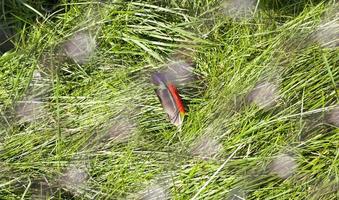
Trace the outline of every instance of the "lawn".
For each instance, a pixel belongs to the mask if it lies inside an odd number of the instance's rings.
[[[6,29],[8,38],[14,44],[13,48],[0,56],[0,199],[195,199],[316,199],[333,200],[339,197],[339,5],[336,0],[323,1],[309,0],[143,0],[90,1],[62,0],[54,4],[50,1],[16,0],[0,0],[0,29]],[[179,102],[183,104],[185,112],[180,112]],[[175,89],[180,96],[174,95]]]

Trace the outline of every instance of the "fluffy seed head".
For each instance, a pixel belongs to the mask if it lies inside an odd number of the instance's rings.
[[[68,168],[67,168],[60,178],[60,180],[59,181],[62,186],[69,190],[76,190],[80,187],[81,188],[85,184],[89,177],[86,168],[83,166],[72,165]]]
[[[167,81],[173,83],[178,86],[179,85],[184,85],[191,82],[194,78],[193,69],[192,63],[190,63],[184,60],[176,60],[178,61],[169,62],[171,63],[167,64],[166,68],[157,73],[158,74],[159,74]]]
[[[245,192],[240,189],[234,189],[230,191],[229,194],[228,200],[244,200],[246,196]]]
[[[271,173],[275,174],[281,178],[285,179],[291,176],[295,171],[297,167],[297,164],[295,160],[292,156],[285,154],[280,154],[282,155],[278,155],[272,162],[269,167]]]
[[[43,117],[44,113],[45,113],[44,104],[43,102],[36,100],[29,100],[27,101],[22,101],[17,104],[15,110],[16,110],[16,114],[20,119],[20,121],[25,122],[32,122],[37,120]]]
[[[111,126],[107,132],[105,139],[117,141],[124,141],[130,137],[135,131],[136,130],[136,126],[134,122],[126,117],[122,117],[113,121]]]
[[[222,11],[226,16],[237,19],[242,19],[251,18],[255,9],[257,2],[257,0],[225,0],[222,4],[223,11]]]
[[[173,181],[171,178],[175,176],[175,172],[166,172],[165,174],[161,174],[154,179],[147,185],[145,189],[141,191],[134,195],[131,195],[126,199],[150,200],[164,200],[171,199],[171,196],[168,189],[173,185]]]
[[[36,181],[32,182],[31,188],[32,190],[32,199],[40,200],[45,199],[49,199],[54,196],[55,191],[56,192],[55,188],[50,185],[47,181],[47,180]]]
[[[163,187],[159,185],[153,185],[149,187],[142,192],[138,199],[143,200],[165,200],[169,199],[169,195],[164,187]]]
[[[312,40],[320,45],[325,48],[335,48],[339,46],[339,5],[337,2],[337,4],[329,8],[324,14],[321,22],[316,29],[311,35]]]
[[[87,31],[83,31],[75,33],[68,41],[66,41],[62,46],[62,48],[65,54],[76,62],[80,64],[84,64],[89,61],[90,57],[94,55],[94,52],[96,48],[96,41],[94,37]]]
[[[328,112],[325,116],[325,120],[326,122],[335,126],[339,127],[339,106],[329,111]]]
[[[338,20],[334,20],[320,25],[319,26],[315,32],[315,39],[322,47],[333,48],[338,47],[339,45],[339,24]]]
[[[211,137],[207,136],[202,136],[193,147],[191,150],[191,152],[194,156],[198,156],[204,158],[212,158],[218,154],[222,149],[222,145],[215,139]]]
[[[15,106],[15,111],[16,115],[20,118],[22,122],[30,122],[38,120],[36,119],[41,119],[46,113],[45,107],[45,103],[42,100],[42,96],[44,96],[49,87],[48,86],[48,85],[42,77],[41,73],[38,71],[34,71],[32,79],[25,97]]]
[[[60,67],[61,63],[65,62],[66,58],[67,58],[64,52],[59,50],[60,51],[54,52],[46,52],[43,54],[41,56],[39,60],[39,65],[42,70],[47,73],[49,73],[53,72]]]
[[[249,95],[247,97],[247,101],[250,103],[256,104],[258,107],[262,109],[274,107],[273,106],[276,104],[279,97],[278,90],[277,86],[269,82],[265,82],[258,84],[254,89],[250,91]]]

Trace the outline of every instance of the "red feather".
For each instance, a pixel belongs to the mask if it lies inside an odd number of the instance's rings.
[[[176,87],[175,88],[174,84],[169,83],[167,86],[173,98],[178,109],[180,113],[185,113],[185,111],[183,103],[181,98]]]
[[[173,124],[177,126],[181,126],[185,112],[184,105],[178,91],[176,87],[173,83],[169,83],[164,77],[162,73],[157,73],[152,76],[153,83],[158,86],[158,89],[156,89],[156,93],[165,111]]]

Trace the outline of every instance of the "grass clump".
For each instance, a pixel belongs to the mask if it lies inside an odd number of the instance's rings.
[[[335,33],[331,33],[331,42],[318,28],[338,20],[332,6],[339,6],[334,2],[299,1],[291,4],[280,1],[251,1],[251,11],[243,18],[233,11],[225,13],[224,1],[116,1],[112,2],[62,1],[54,8],[56,12],[47,12],[39,9],[36,3],[28,2],[24,5],[8,4],[13,9],[29,9],[20,15],[34,20],[29,22],[13,15],[6,14],[6,20],[18,21],[20,29],[15,37],[16,48],[0,56],[0,167],[0,196],[6,199],[127,199],[326,199],[337,199],[338,189],[338,117],[337,107],[339,96],[337,85],[339,81],[338,56]],[[177,86],[185,104],[187,113],[181,127],[177,128],[170,123],[155,94],[151,79],[152,73],[160,71],[172,75],[181,71],[170,71],[174,63],[192,66],[189,71],[189,81]],[[28,108],[37,108],[40,112],[28,112],[23,103],[29,104]],[[33,107],[38,101],[43,107]]]

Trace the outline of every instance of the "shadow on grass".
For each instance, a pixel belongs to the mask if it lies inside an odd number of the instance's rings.
[[[322,2],[324,2],[320,0],[261,0],[260,3],[260,7],[265,10],[272,10],[275,12],[281,13],[283,15],[292,16],[296,16],[300,14],[308,5],[316,5]]]

